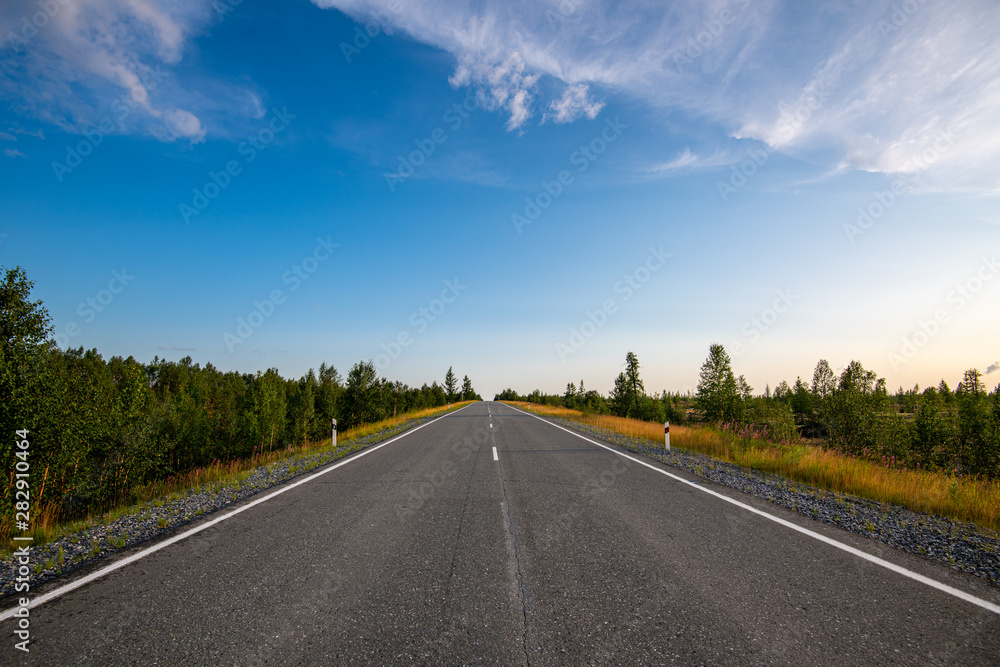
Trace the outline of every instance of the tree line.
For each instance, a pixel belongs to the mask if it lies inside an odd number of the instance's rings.
[[[731,359],[721,344],[712,344],[701,370],[695,395],[672,394],[665,391],[647,396],[639,372],[639,363],[634,352],[626,355],[625,370],[617,376],[608,398],[570,382],[564,395],[546,395],[537,390],[522,397],[510,388],[497,395],[497,400],[522,400],[657,422],[684,423],[688,421],[733,426],[753,426],[762,437],[778,442],[791,442],[804,437],[854,456],[882,461],[891,466],[939,470],[986,478],[1000,478],[1000,383],[990,391],[978,369],[967,370],[953,391],[943,379],[938,385],[888,393],[885,380],[854,360],[837,375],[826,360],[818,361],[810,384],[799,377],[792,386],[783,380],[773,391],[768,387],[757,395],[743,376],[734,374]]]
[[[528,394],[520,395],[514,389],[508,388],[495,395],[495,400],[524,401],[544,405],[561,406],[592,414],[610,414],[654,422],[668,421],[675,424],[684,424],[690,420],[685,407],[690,399],[681,394],[662,391],[648,396],[639,372],[640,368],[637,356],[630,351],[626,354],[625,370],[616,377],[611,393],[606,397],[595,390],[587,390],[582,379],[578,386],[573,382],[568,383],[564,394],[545,394],[537,389]]]
[[[62,518],[72,518],[123,500],[131,488],[220,461],[224,462],[330,437],[332,419],[337,418],[338,430],[375,422],[414,410],[479,398],[467,375],[460,388],[450,367],[443,385],[434,382],[415,388],[379,377],[371,360],[356,363],[344,379],[334,366],[324,363],[297,379],[283,377],[273,368],[255,373],[223,372],[209,363],[202,367],[187,357],[175,362],[157,358],[146,364],[119,355],[106,360],[95,350],[61,349],[53,342],[49,317],[41,301],[30,302],[31,283],[22,268],[0,269],[4,280],[0,290],[0,418],[8,441],[2,449],[3,471],[15,471],[14,434],[19,428],[30,431],[30,484],[33,507],[56,499]],[[12,478],[6,480],[5,498],[11,494]],[[13,505],[7,501],[4,513]]]

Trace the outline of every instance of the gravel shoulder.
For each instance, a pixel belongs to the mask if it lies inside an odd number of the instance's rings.
[[[168,500],[160,499],[132,506],[121,516],[111,521],[99,520],[93,526],[29,549],[32,571],[28,583],[32,590],[44,583],[82,568],[88,568],[114,555],[175,532],[186,525],[301,475],[315,471],[320,467],[383,441],[435,418],[427,417],[407,421],[339,446],[300,454],[250,471],[246,479],[225,483],[213,483],[187,490],[178,497]],[[0,600],[13,596],[17,565],[12,553],[0,558]]]
[[[923,513],[846,494],[831,492],[775,475],[755,471],[701,454],[674,448],[668,453],[663,446],[644,439],[631,438],[609,430],[554,417],[544,418],[584,434],[621,447],[727,487],[741,491],[822,522],[827,523],[981,578],[992,586],[1000,588],[1000,534],[976,525],[945,517]]]

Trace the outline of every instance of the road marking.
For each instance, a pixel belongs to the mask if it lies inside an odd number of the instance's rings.
[[[498,454],[497,449],[495,446],[492,448],[493,458],[494,461],[498,461]]]
[[[685,484],[693,488],[810,537],[887,569],[992,612],[1000,615],[1000,606],[908,569],[872,555],[843,543],[746,504],[664,470],[644,461],[616,450],[611,447],[586,437],[576,432],[518,408],[514,408],[541,421],[618,455]]]
[[[133,555],[111,564],[88,575],[31,600],[27,609],[33,609],[51,600],[59,597],[171,545],[217,524],[299,486],[358,459],[440,420],[463,410],[470,406],[465,406],[453,412],[449,412],[431,421],[411,429],[380,444],[363,450],[354,456],[328,467],[255,500],[228,513],[147,548]],[[13,607],[0,613],[0,622],[13,618],[14,612],[21,607]]]

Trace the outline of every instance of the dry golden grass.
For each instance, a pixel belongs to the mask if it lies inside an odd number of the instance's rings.
[[[104,511],[98,520],[111,521],[125,513],[132,504],[148,502],[204,485],[216,483],[223,484],[235,481],[241,474],[248,474],[258,467],[275,463],[307,452],[330,449],[332,443],[328,440],[306,442],[300,445],[225,462],[216,461],[209,465],[131,489],[128,498]],[[95,523],[93,515],[80,520],[64,521],[60,516],[60,503],[51,501],[42,505],[34,514],[31,526],[36,545],[42,544],[59,535],[71,533]],[[350,443],[384,429],[395,427],[408,420],[425,418],[449,411],[448,407],[437,407],[401,414],[396,417],[338,432],[337,449],[346,448]],[[12,516],[0,526],[0,545],[12,545],[11,537],[13,530]],[[458,409],[474,401],[452,403],[451,411]]]
[[[689,427],[671,425],[671,446],[700,453],[756,470],[775,474],[833,492],[845,493],[880,502],[904,506],[913,510],[965,520],[995,530],[1000,530],[1000,482],[961,478],[942,473],[896,468],[849,456],[833,450],[802,443],[780,444],[707,426]],[[578,411],[534,404],[529,410],[539,415],[559,417],[663,445],[663,425],[606,415],[585,415]],[[510,403],[526,409],[528,403]]]

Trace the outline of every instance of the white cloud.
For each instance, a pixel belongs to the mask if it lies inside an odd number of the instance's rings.
[[[926,4],[909,14],[895,14],[892,8],[874,21],[856,29],[856,33],[817,67],[814,75],[803,85],[797,99],[785,109],[801,110],[807,98],[823,97],[803,122],[790,126],[787,115],[768,121],[766,116],[756,115],[740,131],[741,136],[755,136],[780,149],[817,148],[836,151],[845,166],[866,171],[920,175],[928,189],[969,190],[996,190],[1000,158],[1000,133],[996,130],[1000,108],[1000,59],[988,55],[1000,17],[1000,7],[994,3]]]
[[[3,153],[9,158],[24,157],[24,154],[20,151],[16,149],[6,148]]]
[[[691,151],[690,148],[686,148],[673,158],[665,162],[653,164],[643,168],[645,172],[657,175],[665,175],[672,172],[708,168],[731,164],[746,157],[727,153],[723,151],[717,151],[708,155],[701,155]]]
[[[585,84],[577,84],[575,85],[567,86],[562,97],[549,105],[552,111],[551,118],[557,123],[568,123],[584,116],[593,120],[604,106],[603,102],[591,102],[588,97],[589,87]]]
[[[528,119],[532,113],[533,89],[539,78],[539,74],[526,74],[524,62],[519,53],[515,52],[503,57],[496,53],[480,57],[470,55],[465,57],[449,80],[455,87],[472,84],[479,86],[480,102],[489,110],[503,109],[510,113],[507,128],[511,130],[520,128]]]
[[[1000,186],[1000,132],[995,127],[1000,108],[1000,58],[995,57],[995,27],[1000,24],[1000,4],[987,0],[950,3],[832,0],[803,7],[773,0],[734,0],[659,2],[484,0],[312,0],[317,6],[338,8],[358,20],[369,20],[374,12],[391,13],[393,26],[421,41],[454,54],[457,64],[452,83],[479,89],[510,115],[507,128],[521,127],[539,108],[553,120],[589,117],[590,103],[574,99],[581,86],[599,87],[603,94],[638,100],[667,115],[679,112],[694,116],[735,137],[759,140],[785,152],[806,154],[830,169],[851,169],[919,175],[927,189],[992,191]],[[954,134],[955,142],[929,159],[943,132]],[[562,96],[543,100],[550,83],[533,77],[551,77]]]
[[[202,126],[200,120],[193,114],[187,111],[179,109],[172,109],[164,113],[165,121],[169,128],[179,137],[186,137],[201,140],[205,135],[205,131]]]
[[[128,105],[129,112],[117,131],[148,134],[165,141],[184,139],[194,142],[203,140],[206,134],[205,115],[220,112],[214,100],[241,102],[217,115],[237,115],[253,104],[245,100],[255,94],[244,85],[233,86],[220,81],[176,82],[171,67],[180,62],[191,38],[219,18],[208,0],[59,0],[48,4],[47,21],[35,20],[41,6],[36,0],[10,0],[0,13],[0,34],[15,36],[6,40],[0,60],[0,93],[16,101],[15,111],[53,124],[69,132],[86,132],[107,119],[122,120],[121,105]]]

